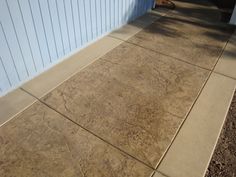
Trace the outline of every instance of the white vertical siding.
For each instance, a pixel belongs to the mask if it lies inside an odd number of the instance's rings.
[[[153,0],[0,0],[0,96],[13,88],[51,66],[70,53],[83,47],[88,43],[122,25],[133,20],[144,13],[152,7]]]

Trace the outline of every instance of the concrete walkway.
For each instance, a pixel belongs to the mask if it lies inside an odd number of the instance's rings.
[[[112,177],[153,177],[199,177],[204,175],[216,143],[235,88],[236,76],[235,46],[231,40],[232,28],[219,22],[219,12],[212,4],[201,1],[175,1],[177,8],[173,11],[153,11],[107,36],[48,71],[39,76],[8,95],[0,99],[0,160],[0,176],[4,177],[11,176],[23,177],[32,176],[37,177],[41,176],[90,177]]]

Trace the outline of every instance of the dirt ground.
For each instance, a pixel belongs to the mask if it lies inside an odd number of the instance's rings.
[[[205,177],[236,177],[236,93],[235,91],[234,97],[231,104],[227,117],[225,124],[223,128],[219,139],[214,153],[209,166],[206,174]]]

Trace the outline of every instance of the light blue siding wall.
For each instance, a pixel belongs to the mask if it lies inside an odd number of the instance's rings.
[[[153,0],[0,0],[0,96],[13,88],[18,86],[25,81],[37,75],[41,72],[63,59],[63,57],[85,46],[90,42],[134,19],[143,14],[152,7]]]

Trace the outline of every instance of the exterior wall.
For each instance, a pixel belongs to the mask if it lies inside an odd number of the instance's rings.
[[[231,17],[230,24],[235,25],[236,25],[236,5],[235,5],[233,13]]]
[[[100,37],[145,13],[153,4],[153,0],[0,0],[0,95],[2,95],[54,65],[70,54],[84,47],[93,41]]]

